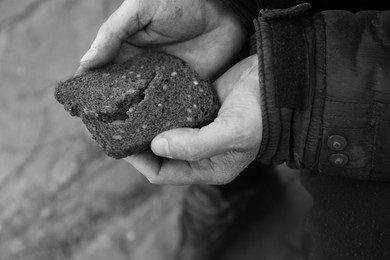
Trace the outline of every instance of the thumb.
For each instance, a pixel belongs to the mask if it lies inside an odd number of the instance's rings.
[[[81,67],[88,70],[103,66],[112,61],[117,55],[123,42],[130,36],[142,29],[143,25],[147,23],[147,17],[141,17],[140,1],[125,0],[121,5],[108,19],[100,28],[95,39],[90,48],[82,58],[80,62]],[[141,20],[146,22],[141,22]]]
[[[233,128],[226,125],[213,122],[213,123],[200,129],[184,128],[179,128],[167,131],[154,138],[151,145],[151,149],[156,155],[180,160],[193,161],[197,161],[217,155],[232,149],[235,140],[236,132]]]

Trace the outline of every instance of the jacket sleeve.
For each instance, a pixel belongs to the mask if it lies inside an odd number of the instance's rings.
[[[228,6],[239,18],[247,29],[252,33],[253,24],[253,20],[258,17],[259,10],[262,9],[285,8],[290,7],[303,2],[305,0],[219,0]]]
[[[303,15],[310,5],[304,3],[288,9],[262,10],[259,18],[255,20],[257,51],[259,59],[259,74],[262,102],[263,124],[263,139],[258,157],[261,162],[268,164],[279,164],[285,162],[291,167],[310,169],[317,173],[323,173],[365,180],[390,180],[390,11],[366,11],[355,13],[344,11],[325,11],[308,18]]]

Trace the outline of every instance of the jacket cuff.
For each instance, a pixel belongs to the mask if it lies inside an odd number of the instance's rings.
[[[324,33],[324,23],[320,16],[312,19],[303,19],[302,15],[311,7],[307,2],[293,7],[285,9],[264,10],[260,11],[260,16],[255,22],[257,50],[259,61],[259,73],[263,119],[263,138],[257,160],[265,164],[279,164],[285,162],[292,168],[315,168],[319,146],[321,142],[322,116],[324,107],[325,83],[321,72],[325,63],[325,52]],[[314,63],[317,67],[314,74],[313,67]]]

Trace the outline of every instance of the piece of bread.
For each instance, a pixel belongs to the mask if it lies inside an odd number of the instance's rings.
[[[199,75],[182,60],[174,56],[159,52],[145,52],[134,57],[122,64],[111,65],[77,76],[59,84],[55,90],[55,97],[58,102],[64,105],[65,109],[73,116],[80,117],[93,137],[106,154],[114,158],[119,159],[148,149],[152,140],[157,134],[170,129],[184,127],[199,128],[212,122],[217,115],[220,106],[218,98],[214,89],[210,82],[201,79]]]

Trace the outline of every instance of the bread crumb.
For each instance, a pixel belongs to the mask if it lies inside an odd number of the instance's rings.
[[[163,90],[166,91],[168,89],[168,85],[164,84],[163,86]]]
[[[198,85],[199,83],[199,82],[195,80],[196,81],[193,81],[194,86],[195,85]]]
[[[174,70],[171,74],[171,76],[176,76],[177,74],[176,70],[175,72]]]
[[[189,107],[187,110],[188,113],[192,113],[192,111]]]
[[[139,78],[141,77],[141,74],[137,74],[136,77]]]
[[[187,121],[192,122],[193,120],[193,118],[191,117],[187,117]]]
[[[113,109],[113,107],[109,105],[105,105],[103,108],[103,111],[106,112],[111,112]]]
[[[88,108],[84,108],[83,110],[84,114],[89,116],[92,117],[97,118],[98,116],[99,115],[95,112],[97,111],[86,109]]]
[[[160,103],[159,102],[158,107],[161,107],[163,105]]]
[[[116,140],[121,140],[124,138],[122,136],[118,135],[113,135],[112,138]]]
[[[110,123],[114,125],[119,125],[125,123],[125,121],[121,120],[116,120],[112,122]]]
[[[126,91],[126,94],[132,94],[136,92],[136,90],[134,89],[130,89]]]
[[[143,124],[142,127],[144,129],[146,129],[148,127],[147,124]]]
[[[193,108],[195,108],[196,110],[197,106],[196,104],[195,104],[193,104]]]
[[[121,77],[124,79],[126,79],[126,76],[124,75]]]

